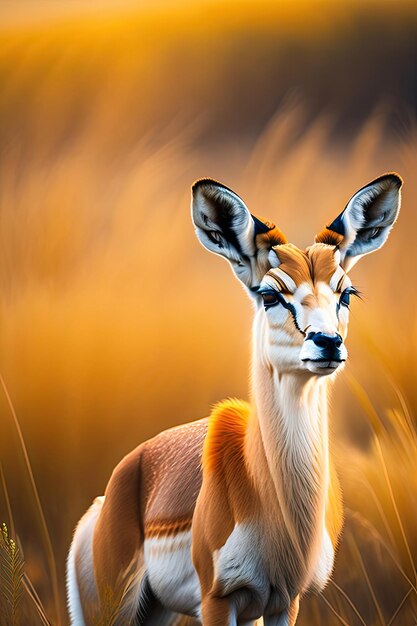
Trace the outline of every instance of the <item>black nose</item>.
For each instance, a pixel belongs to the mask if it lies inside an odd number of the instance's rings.
[[[316,345],[322,349],[332,351],[339,348],[343,342],[342,338],[339,334],[333,335],[328,335],[321,332],[315,333],[309,333],[308,339],[311,339],[314,343]]]

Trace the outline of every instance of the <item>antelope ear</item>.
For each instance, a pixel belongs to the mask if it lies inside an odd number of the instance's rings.
[[[382,247],[386,241],[399,213],[401,201],[401,189],[403,182],[400,176],[395,173],[388,173],[379,177],[358,191],[351,199],[341,214],[328,226],[316,236],[316,242],[329,243],[333,245],[338,245],[341,253],[341,265],[347,271],[363,256]]]
[[[275,262],[267,257],[271,254],[276,260],[276,254],[272,251],[272,247],[279,244],[286,243],[286,237],[270,222],[253,216],[241,198],[229,188],[212,179],[199,179],[192,187],[192,200],[191,204],[192,216],[197,236],[202,245],[210,251],[225,257],[230,263],[237,277],[250,289],[255,290],[259,284],[261,278]]]

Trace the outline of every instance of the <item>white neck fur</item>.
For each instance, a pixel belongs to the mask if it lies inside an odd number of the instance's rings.
[[[327,491],[329,480],[327,400],[328,378],[315,376],[308,372],[286,371],[280,372],[268,362],[260,337],[266,337],[260,325],[267,323],[263,315],[255,317],[252,374],[252,396],[269,473],[273,483],[284,522],[295,549],[306,561],[306,568],[310,569],[316,556],[323,529]]]

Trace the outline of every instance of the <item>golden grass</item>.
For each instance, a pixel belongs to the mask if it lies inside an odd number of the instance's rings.
[[[35,501],[35,511],[40,521],[45,549],[47,556],[50,573],[51,591],[53,596],[55,608],[55,618],[58,625],[60,621],[60,607],[56,563],[50,536],[31,465],[24,439],[16,413],[11,399],[3,378],[0,373],[0,384],[6,399],[17,435],[21,454],[23,455],[27,478],[29,484]],[[13,539],[9,541],[7,526],[3,523],[3,546],[7,553],[10,553],[13,567],[20,574],[21,569],[21,580],[17,580],[17,587],[23,586],[23,561],[19,562],[20,553]],[[7,486],[2,468],[0,466],[1,474],[2,486],[10,522],[14,528],[14,521],[11,509]],[[13,570],[12,579],[14,583],[17,576]],[[12,616],[13,620],[17,622],[17,617],[13,611]],[[36,606],[36,599],[34,596],[35,603]]]
[[[0,624],[7,626],[17,626],[20,622],[20,610],[21,598],[23,591],[23,571],[24,565],[20,550],[14,539],[10,538],[7,526],[3,523],[0,534]]]
[[[334,391],[332,423],[336,457],[344,489],[346,521],[333,580],[322,596],[303,599],[299,625],[411,626],[416,622],[417,500],[416,387],[417,324],[415,314],[417,294],[413,257],[417,220],[413,205],[417,196],[417,127],[410,117],[407,134],[386,132],[390,107],[382,102],[356,135],[341,143],[333,135],[338,116],[329,111],[306,124],[306,107],[289,98],[260,134],[235,137],[225,132],[233,120],[220,118],[234,67],[226,65],[234,47],[244,56],[253,12],[248,5],[235,22],[231,9],[220,22],[221,41],[213,35],[203,7],[190,13],[183,7],[168,14],[127,12],[116,20],[92,15],[39,24],[3,22],[0,74],[5,80],[0,99],[0,247],[0,369],[15,408],[15,420],[6,395],[0,398],[2,423],[0,520],[6,520],[14,538],[20,536],[25,552],[26,576],[23,580],[30,597],[31,624],[65,621],[63,606],[65,556],[76,520],[104,486],[115,463],[136,444],[168,426],[201,417],[215,401],[231,395],[246,398],[251,309],[225,263],[203,252],[194,238],[188,211],[190,182],[201,175],[212,175],[239,191],[254,211],[274,220],[294,244],[308,245],[316,232],[342,209],[350,193],[385,170],[398,170],[405,180],[402,214],[384,250],[363,260],[352,272],[353,280],[366,295],[365,303],[353,303],[348,344],[351,358]],[[297,34],[297,15],[288,7],[284,21],[271,8],[252,19],[256,28],[320,40],[344,14],[342,8],[325,15],[310,13],[318,27]],[[220,113],[211,137],[203,133],[218,105]],[[53,553],[43,548],[46,539],[43,515],[50,530]],[[55,618],[54,588],[59,586],[61,618]],[[201,36],[213,54],[209,59],[195,44]],[[178,58],[190,58],[184,70],[193,88],[178,70]],[[27,478],[28,466],[36,479],[39,498]],[[22,447],[16,424],[24,434],[28,452]],[[254,79],[259,67],[247,69]]]

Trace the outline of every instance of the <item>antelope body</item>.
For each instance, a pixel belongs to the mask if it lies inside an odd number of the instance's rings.
[[[344,343],[347,331],[349,296],[356,291],[346,273],[360,257],[383,246],[398,214],[402,180],[397,174],[385,174],[357,192],[337,219],[317,235],[314,245],[303,251],[288,243],[282,232],[271,223],[252,215],[239,196],[213,179],[201,179],[193,185],[192,213],[197,235],[204,247],[225,257],[252,298],[254,307],[251,403],[231,399],[216,405],[209,418],[168,430],[135,448],[114,470],[103,498],[98,497],[77,526],[68,559],[67,583],[69,608],[72,625],[109,624],[177,625],[185,614],[204,626],[249,626],[262,616],[265,626],[290,626],[296,623],[300,597],[307,589],[322,589],[331,575],[335,551],[342,523],[342,510],[338,482],[328,453],[328,392],[336,371],[341,369],[348,355]]]

